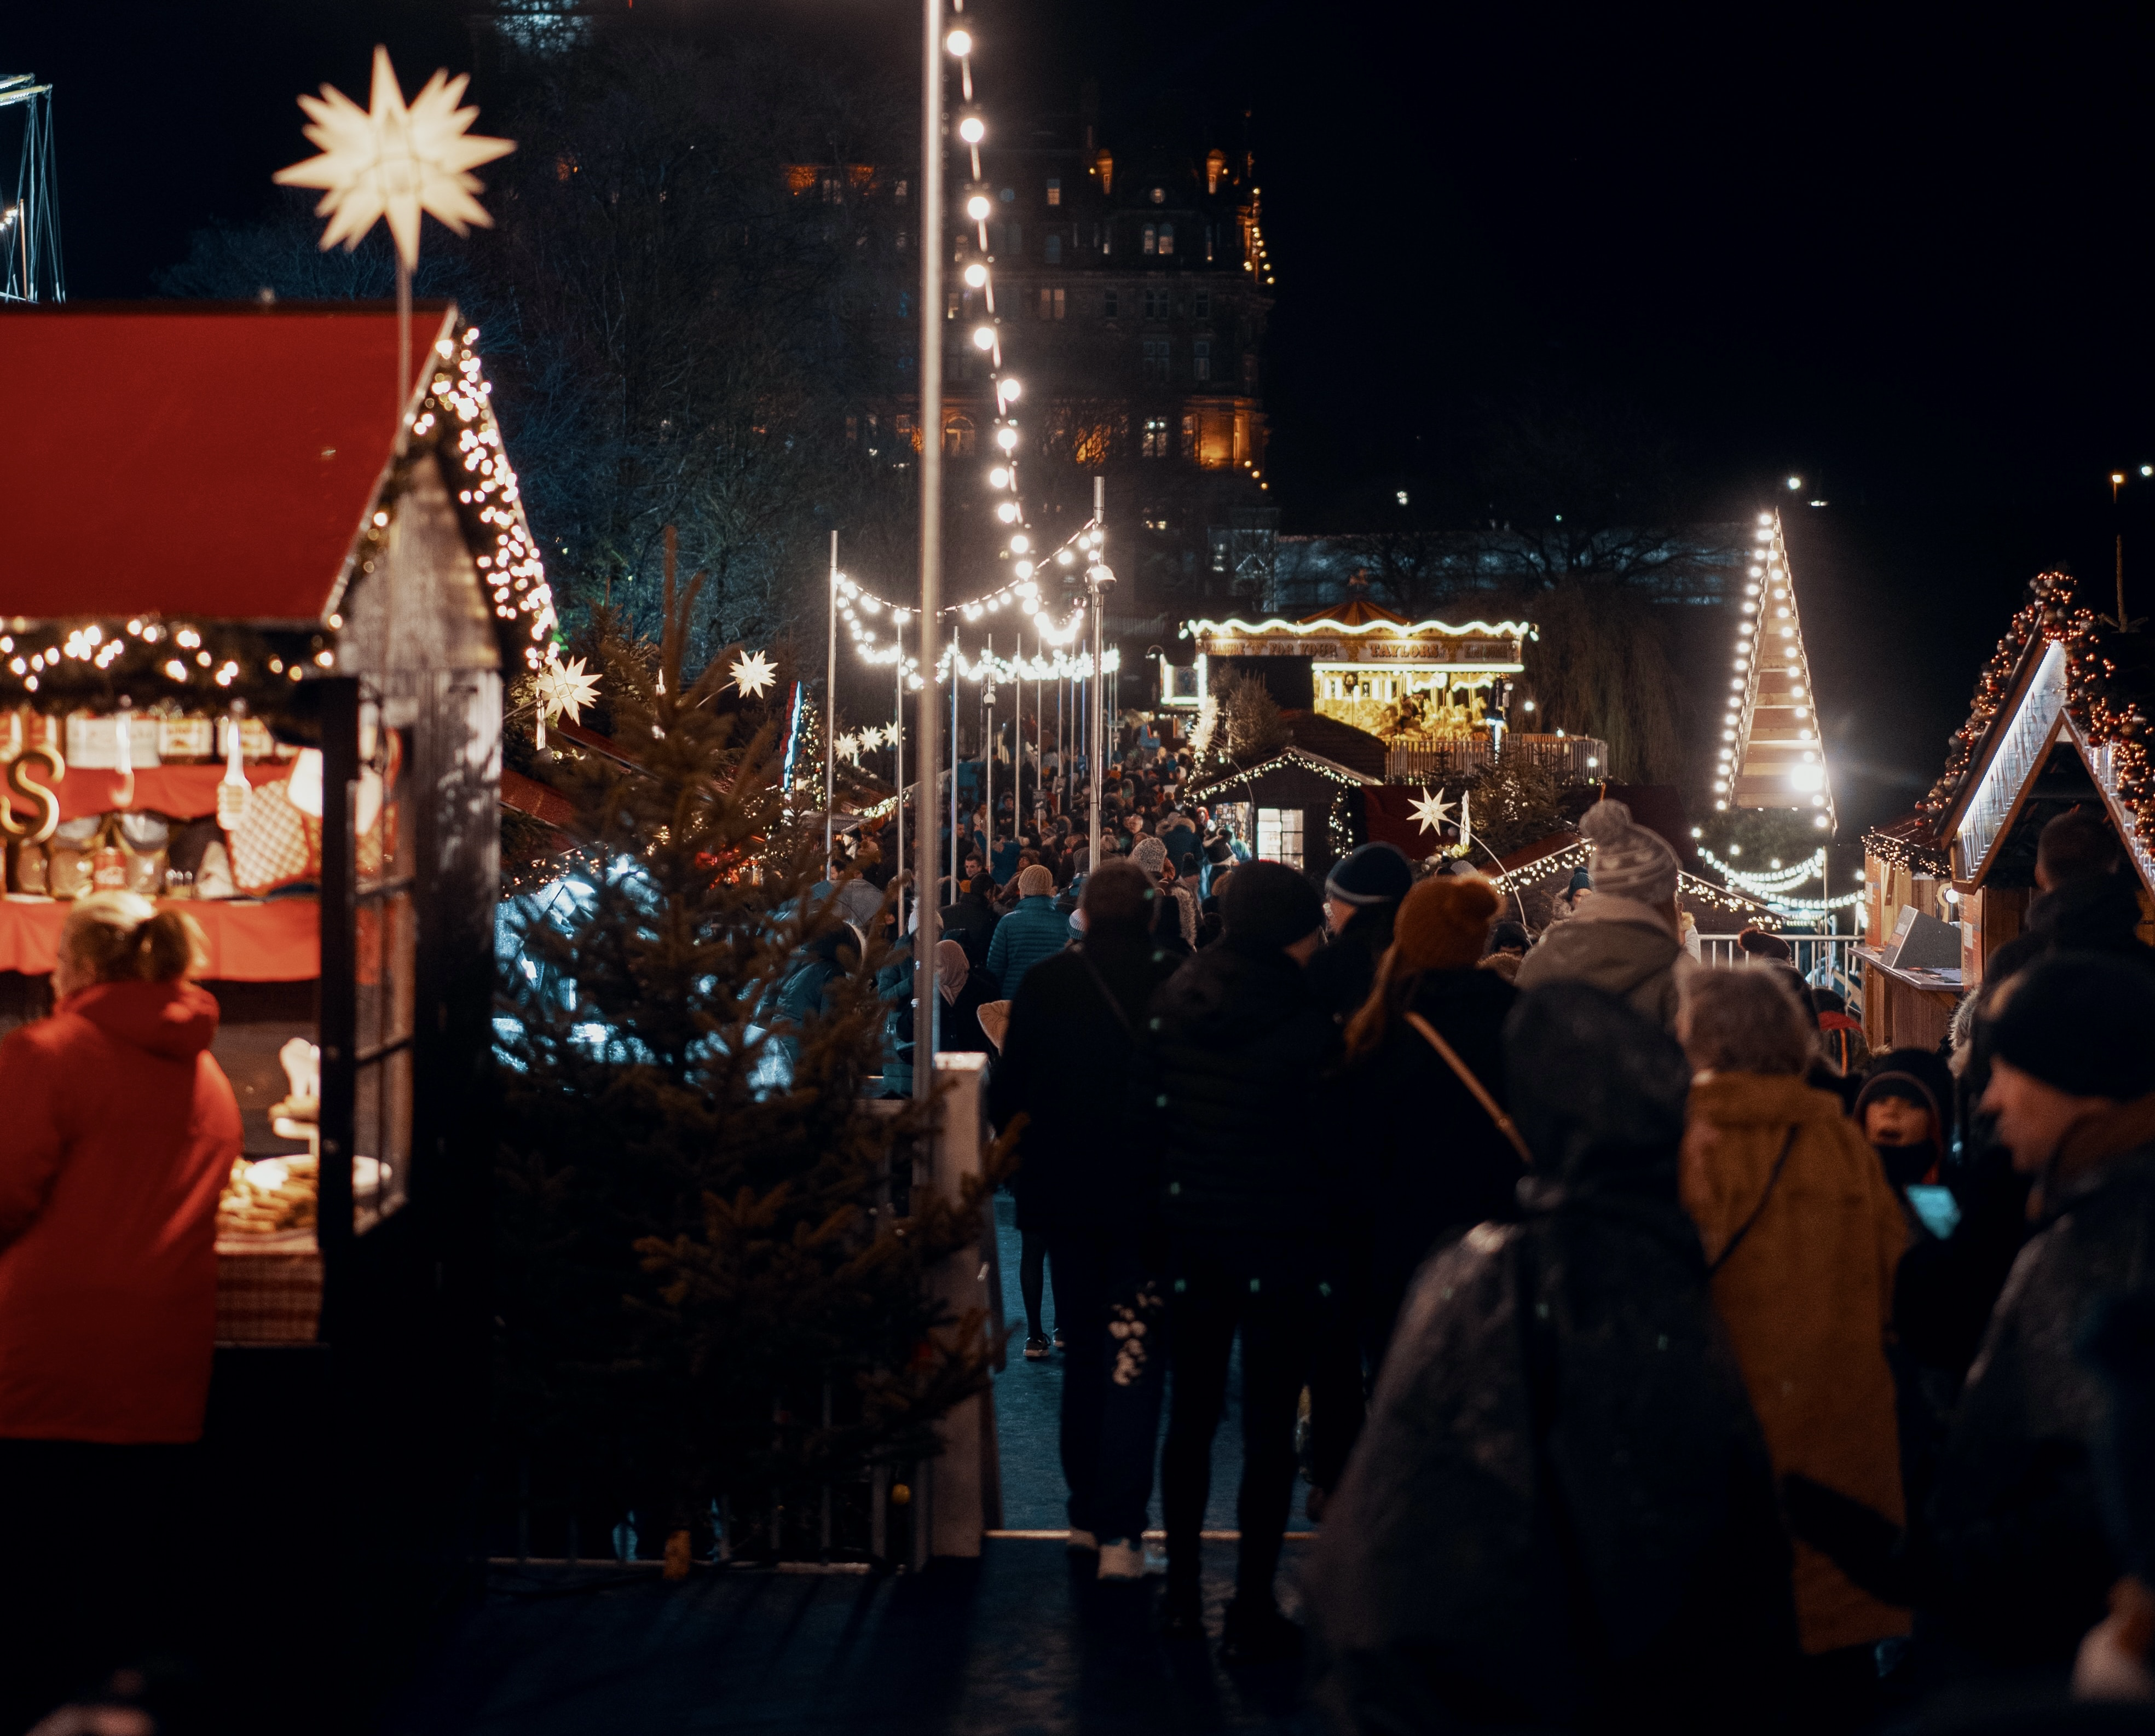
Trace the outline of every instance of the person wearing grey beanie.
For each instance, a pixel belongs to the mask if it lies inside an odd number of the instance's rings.
[[[1582,981],[1622,999],[1635,1011],[1673,1032],[1677,1017],[1679,978],[1693,966],[1680,940],[1677,894],[1679,865],[1675,852],[1660,835],[1635,823],[1625,803],[1604,799],[1588,809],[1579,826],[1590,852],[1592,892],[1578,897],[1574,917],[1552,927],[1521,965],[1515,983],[1523,992],[1559,980]]]

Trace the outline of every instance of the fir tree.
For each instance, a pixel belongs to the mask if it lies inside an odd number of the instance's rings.
[[[865,1467],[932,1453],[934,1421],[985,1383],[990,1348],[982,1317],[950,1318],[926,1283],[937,1262],[980,1244],[984,1185],[955,1202],[909,1188],[915,1111],[878,1112],[861,1089],[876,1068],[883,1013],[873,976],[888,954],[879,940],[863,945],[812,884],[819,878],[821,777],[800,771],[793,791],[778,787],[781,700],[764,709],[730,691],[724,653],[694,676],[682,667],[697,585],[677,600],[669,582],[663,642],[634,643],[603,615],[594,633],[615,756],[561,745],[546,775],[577,811],[558,881],[522,900],[500,1023],[505,1087],[497,1208],[498,1382],[506,1442],[555,1496],[580,1487],[586,1511],[638,1509],[670,1530],[706,1526],[718,1500],[751,1520],[775,1512],[793,1487],[859,1479]],[[801,998],[804,965],[830,980]],[[796,1022],[781,1015],[789,999],[808,1010]]]

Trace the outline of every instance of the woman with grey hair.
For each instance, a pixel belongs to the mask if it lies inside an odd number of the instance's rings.
[[[1779,1477],[1807,1478],[1900,1525],[1903,1514],[1894,1385],[1884,1349],[1895,1271],[1906,1244],[1905,1219],[1878,1161],[1832,1093],[1811,1088],[1803,1078],[1816,1052],[1812,1027],[1780,970],[1699,970],[1684,979],[1676,1033],[1695,1071],[1681,1161],[1681,1196],[1702,1238],[1715,1306],[1728,1329]],[[1876,1690],[1875,1644],[1909,1632],[1909,1615],[1860,1589],[1826,1555],[1798,1544],[1793,1579],[1809,1693],[1822,1716],[1859,1713]]]

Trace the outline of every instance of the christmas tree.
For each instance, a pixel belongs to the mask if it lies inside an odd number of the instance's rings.
[[[781,787],[785,680],[765,709],[729,679],[725,653],[694,675],[681,666],[698,586],[677,601],[669,581],[662,642],[635,642],[604,615],[593,630],[612,753],[559,740],[544,775],[576,811],[555,880],[513,904],[501,1019],[504,1111],[497,1187],[498,1385],[506,1472],[589,1518],[636,1511],[647,1535],[729,1530],[733,1544],[791,1553],[806,1540],[780,1518],[818,1484],[840,1486],[844,1531],[866,1513],[868,1470],[932,1454],[935,1419],[985,1383],[991,1347],[982,1317],[950,1318],[926,1282],[938,1261],[979,1246],[985,1180],[954,1201],[909,1188],[915,1110],[871,1108],[863,1082],[878,1069],[883,1011],[873,981],[885,947],[858,935],[812,888],[821,877],[820,766]]]

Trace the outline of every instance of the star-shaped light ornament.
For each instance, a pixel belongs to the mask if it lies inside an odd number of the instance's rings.
[[[760,652],[745,655],[729,664],[729,671],[740,691],[747,696],[760,697],[772,684],[775,679],[775,667],[765,653]]]
[[[566,714],[572,722],[580,722],[581,709],[594,703],[599,685],[596,677],[586,673],[586,660],[581,657],[564,665],[552,654],[535,675],[537,725],[536,745],[545,747],[545,725]]]
[[[1420,798],[1411,804],[1412,814],[1425,832],[1440,832],[1440,828],[1451,821],[1450,803],[1441,789],[1433,796],[1425,786]]]
[[[834,744],[835,750],[839,756],[852,760],[857,759],[859,750],[859,745],[855,736],[849,733],[837,736]]]
[[[474,196],[484,188],[470,170],[514,151],[514,141],[468,133],[479,110],[458,106],[469,79],[438,70],[407,106],[386,49],[377,46],[373,60],[370,107],[364,111],[340,92],[325,84],[320,98],[301,95],[297,100],[311,122],[303,134],[322,154],[279,171],[272,177],[278,184],[325,189],[315,214],[331,218],[319,243],[324,251],[340,243],[350,252],[380,219],[386,219],[404,270],[417,269],[422,212],[431,214],[461,237],[473,226],[492,227],[492,219]]]

